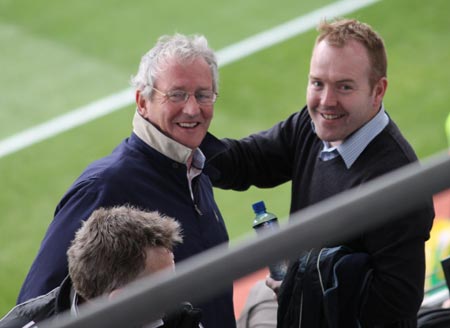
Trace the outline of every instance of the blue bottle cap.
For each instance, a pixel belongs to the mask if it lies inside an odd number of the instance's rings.
[[[252,206],[255,213],[259,213],[267,211],[266,210],[266,209],[264,201],[261,201],[254,203]]]

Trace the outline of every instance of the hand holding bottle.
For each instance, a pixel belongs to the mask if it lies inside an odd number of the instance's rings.
[[[271,229],[271,230],[275,230],[279,228],[278,224],[278,220],[276,216],[272,213],[267,212],[265,205],[263,201],[256,202],[252,206],[254,211],[256,215],[253,222],[253,227],[257,233]],[[282,281],[287,270],[286,261],[282,260],[271,265],[269,265],[270,277],[277,281]]]

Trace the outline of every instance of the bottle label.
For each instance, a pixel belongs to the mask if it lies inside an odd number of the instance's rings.
[[[264,222],[263,222],[254,227],[254,229],[258,231],[267,230],[273,230],[278,229],[278,224],[277,220],[272,220]]]

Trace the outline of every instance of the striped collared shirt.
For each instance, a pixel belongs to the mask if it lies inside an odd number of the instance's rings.
[[[325,161],[330,160],[340,155],[346,164],[347,169],[349,169],[371,141],[386,127],[389,122],[389,118],[384,109],[384,104],[381,108],[379,111],[373,118],[354,133],[340,145],[335,147],[330,146],[329,142],[324,141],[324,146],[319,155],[320,159]]]

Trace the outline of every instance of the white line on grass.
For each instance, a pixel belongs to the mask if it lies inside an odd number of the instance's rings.
[[[239,60],[245,57],[281,42],[306,31],[316,26],[321,19],[336,17],[343,15],[372,4],[381,0],[341,0],[268,30],[227,47],[217,52],[219,66],[221,67]],[[129,88],[76,109],[0,141],[0,158],[20,150],[73,128],[132,104],[134,101],[134,91]]]

